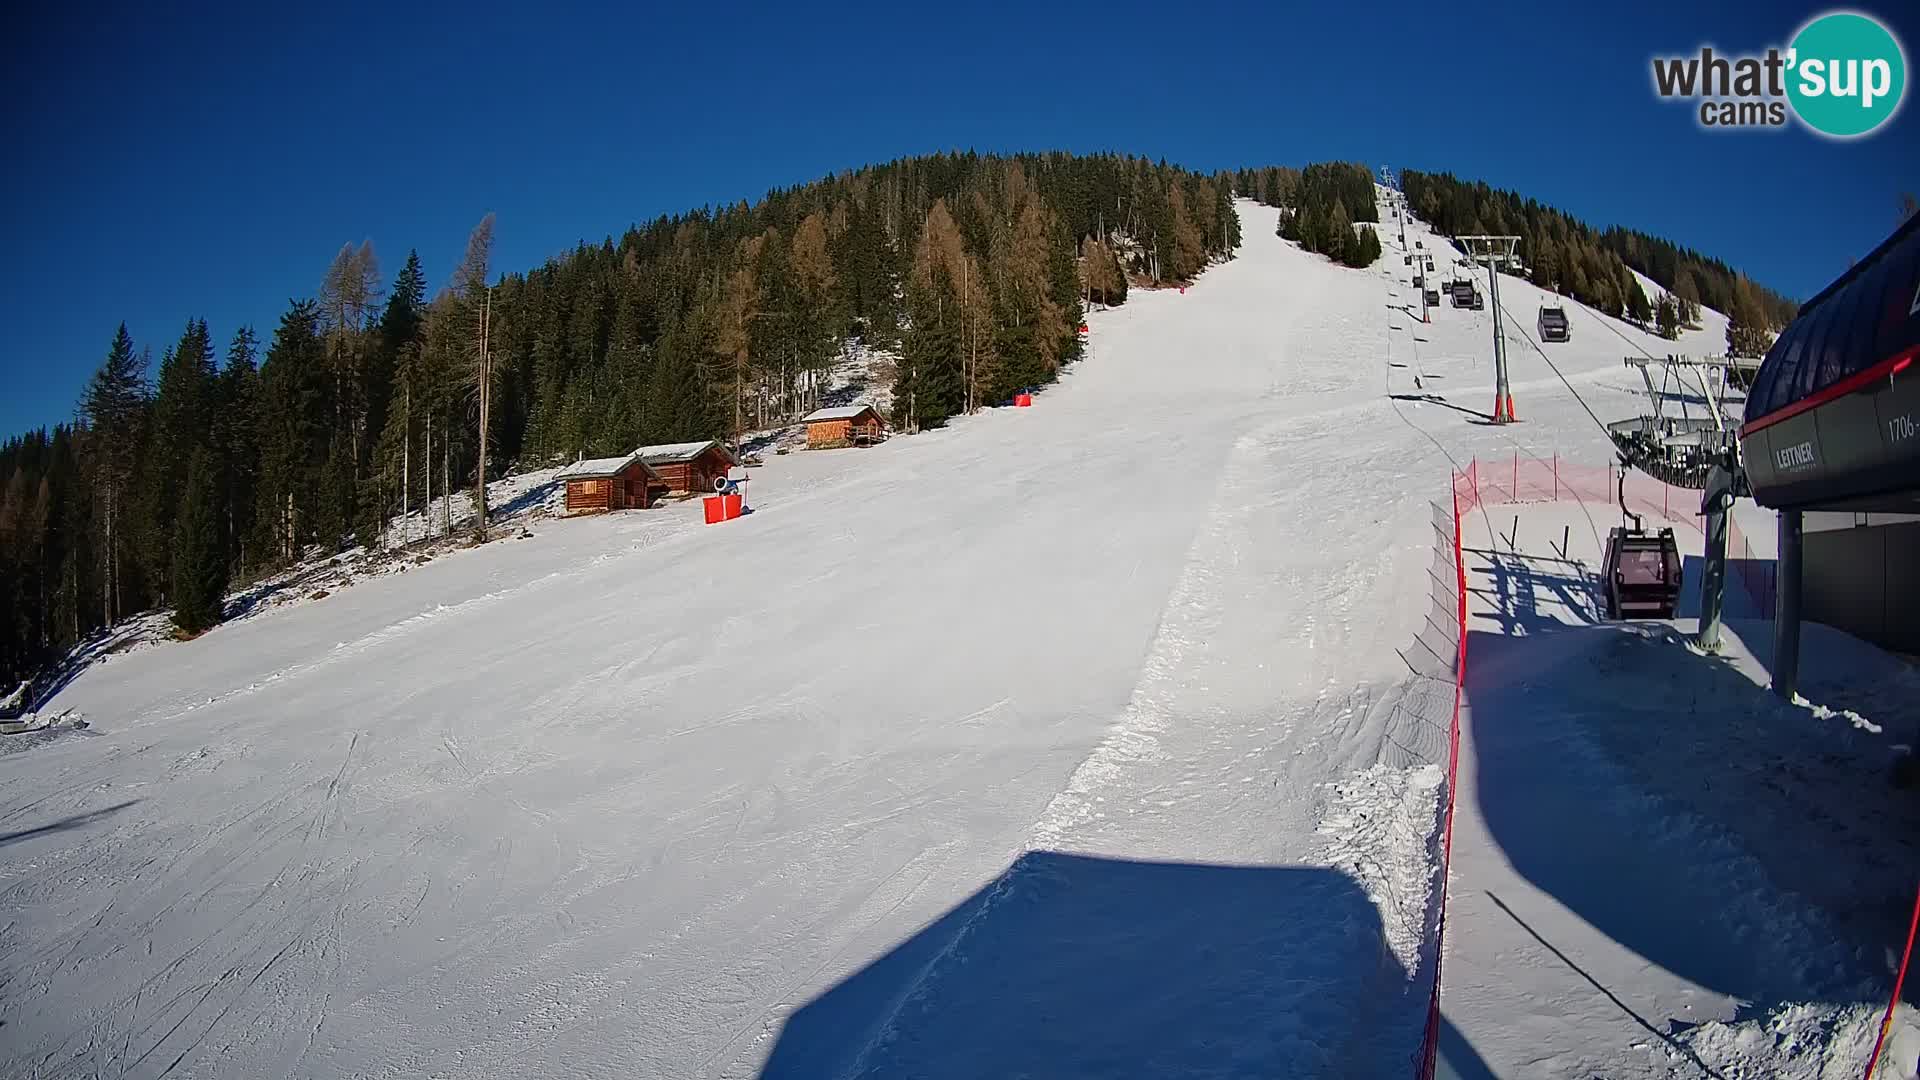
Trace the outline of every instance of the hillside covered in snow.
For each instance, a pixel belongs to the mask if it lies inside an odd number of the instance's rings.
[[[525,512],[514,535],[81,669],[46,705],[81,721],[0,759],[0,1072],[8,1075],[922,1077],[1035,1075],[1412,1076],[1436,965],[1437,853],[1451,695],[1416,655],[1431,605],[1435,510],[1471,461],[1603,467],[1613,452],[1598,424],[1646,407],[1629,355],[1721,351],[1726,323],[1711,309],[1677,343],[1570,302],[1571,341],[1541,345],[1528,331],[1553,293],[1516,278],[1499,282],[1519,425],[1492,424],[1491,309],[1421,308],[1395,235],[1373,266],[1348,270],[1278,237],[1278,210],[1240,200],[1242,249],[1183,289],[1143,289],[1089,317],[1085,353],[1023,408],[990,408],[871,448],[763,454],[741,519],[707,527],[693,502],[579,519]],[[1795,1053],[1825,1055],[1837,1016],[1855,1029],[1877,958],[1833,949],[1831,968],[1745,981],[1650,969],[1671,959],[1532,861],[1495,889],[1544,937],[1597,926],[1612,977],[1599,995],[1519,934],[1449,930],[1444,1022],[1442,1061],[1450,1076],[1568,1076],[1760,1075],[1791,1055],[1764,1033],[1799,1021]],[[1724,817],[1766,792],[1759,777],[1722,798],[1660,801],[1681,779],[1602,728],[1607,712],[1564,699],[1531,798],[1617,784],[1607,819],[1630,839],[1666,825],[1667,851],[1713,850],[1780,926],[1817,927],[1838,896],[1807,896]],[[1574,586],[1554,594],[1543,569],[1515,605],[1514,567],[1483,555],[1473,632],[1512,643],[1590,624]],[[1562,522],[1483,515],[1464,539],[1480,553],[1552,536],[1562,568],[1591,557],[1611,521],[1608,508],[1571,504]],[[1456,900],[1527,858],[1557,862],[1520,807],[1461,831]],[[1525,659],[1510,682],[1472,685],[1489,717],[1555,672],[1591,691],[1577,670]],[[1758,680],[1752,664],[1702,671],[1662,651],[1672,713],[1695,680]],[[1477,784],[1526,754],[1487,731]],[[1417,221],[1407,231],[1446,278],[1456,252]],[[1709,784],[1710,731],[1669,744]],[[1639,678],[1631,650],[1595,648],[1620,686]],[[1535,1052],[1572,1030],[1577,1046]]]

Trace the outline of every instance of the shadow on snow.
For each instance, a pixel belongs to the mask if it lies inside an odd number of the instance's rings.
[[[790,1015],[760,1075],[763,1079],[834,1076],[941,1077],[1024,1076],[1182,1077],[1405,1075],[1410,1072],[1424,1020],[1428,981],[1410,978],[1387,947],[1376,907],[1353,879],[1337,869],[1143,862],[1034,851],[943,916]],[[1460,1040],[1449,1035],[1465,1078],[1488,1075]]]

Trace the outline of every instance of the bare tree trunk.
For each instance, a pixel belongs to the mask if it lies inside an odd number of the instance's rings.
[[[442,452],[443,468],[443,535],[451,536],[452,529],[451,506],[451,462],[450,455],[451,447],[450,426],[443,420],[443,448]]]
[[[425,442],[425,453],[423,467],[426,488],[423,509],[423,534],[421,538],[425,539],[425,531],[430,530],[431,524],[432,479],[431,460],[433,416],[430,412],[426,421],[424,434]]]

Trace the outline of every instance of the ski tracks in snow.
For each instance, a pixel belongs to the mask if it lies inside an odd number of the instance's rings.
[[[1380,949],[1397,960],[1402,982],[1378,982],[1377,969],[1334,963],[1299,975],[1315,993],[1351,1002],[1355,1010],[1397,1009],[1396,1022],[1412,1016],[1428,931],[1441,770],[1429,760],[1380,760],[1391,753],[1408,680],[1394,674],[1392,646],[1411,640],[1426,602],[1424,587],[1409,598],[1405,582],[1424,578],[1426,506],[1404,497],[1403,458],[1328,451],[1357,417],[1381,403],[1355,400],[1352,386],[1327,376],[1329,369],[1359,381],[1371,377],[1368,350],[1385,346],[1344,327],[1308,327],[1308,334],[1354,341],[1351,364],[1315,364],[1321,381],[1304,388],[1319,406],[1291,397],[1274,402],[1280,416],[1236,439],[1163,611],[1132,695],[1114,724],[1033,822],[1023,848],[1121,858],[1330,868],[1350,876],[1376,905],[1384,931]],[[1018,862],[987,888],[983,902],[923,970],[844,1075],[884,1074],[902,1017],[925,1011],[929,988],[960,964],[1018,887]],[[1325,1050],[1402,1063],[1419,1038],[1418,1021],[1396,1024],[1393,1037],[1338,1051],[1350,1033],[1324,1033]],[[1290,474],[1310,446],[1325,472]],[[1302,366],[1285,348],[1275,362],[1289,381]],[[1294,1064],[1311,1073],[1321,1059],[1310,1053]],[[1381,606],[1407,609],[1400,618],[1380,620]]]

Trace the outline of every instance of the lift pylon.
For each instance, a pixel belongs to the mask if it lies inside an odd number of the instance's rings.
[[[1472,235],[1455,238],[1466,246],[1468,255],[1477,262],[1486,262],[1489,275],[1489,296],[1493,317],[1494,354],[1496,373],[1496,396],[1493,419],[1495,423],[1509,423],[1517,420],[1509,382],[1497,280],[1499,267],[1513,261],[1519,236]]]

